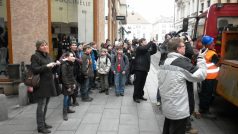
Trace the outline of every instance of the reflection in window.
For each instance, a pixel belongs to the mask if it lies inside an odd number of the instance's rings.
[[[8,62],[9,64],[8,57],[8,40],[7,23],[7,13],[6,4],[6,0],[0,0],[0,76],[2,76],[6,75],[6,70]]]

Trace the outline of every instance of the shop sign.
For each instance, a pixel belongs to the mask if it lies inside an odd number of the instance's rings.
[[[125,16],[116,16],[116,20],[125,20]]]
[[[70,4],[77,4],[81,6],[91,6],[92,3],[88,1],[82,0],[55,0],[56,2],[60,2]]]

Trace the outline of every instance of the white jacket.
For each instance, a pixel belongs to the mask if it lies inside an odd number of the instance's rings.
[[[110,59],[106,56],[101,56],[97,59],[97,63],[96,68],[99,74],[108,74],[108,73],[110,70],[111,64]]]
[[[178,53],[172,52],[170,53],[169,53],[167,58],[165,61],[164,65],[160,66],[160,68],[158,71],[158,84],[161,97],[162,108],[163,114],[164,114],[166,118],[174,120],[182,119],[187,117],[190,116],[189,110],[189,106],[187,89],[186,80],[192,82],[198,82],[204,80],[206,77],[206,71],[207,69],[205,59],[201,58],[197,60],[197,68],[195,72],[191,73],[185,69],[184,68],[188,65],[193,66],[190,61],[189,59]],[[181,67],[179,65],[183,66],[183,68]],[[176,65],[173,64],[178,64]]]

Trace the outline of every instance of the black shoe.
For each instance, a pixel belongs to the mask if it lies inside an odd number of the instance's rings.
[[[133,99],[136,103],[140,103],[140,100],[138,99]]]
[[[116,96],[119,97],[121,95],[118,93],[116,93]]]
[[[41,129],[38,129],[38,133],[42,133],[46,134],[47,133],[51,133],[51,131],[45,128]]]
[[[100,90],[99,93],[101,93],[105,92],[105,90]]]
[[[90,102],[94,99],[90,97],[86,98],[83,98],[82,101],[85,102]]]
[[[75,111],[68,108],[67,111],[67,113],[75,113]]]
[[[80,103],[77,102],[73,103],[72,107],[73,106],[79,106],[79,104]]]
[[[140,99],[144,101],[147,101],[147,98],[141,97]]]
[[[124,96],[124,93],[120,93],[120,96]]]
[[[45,128],[48,129],[52,128],[52,126],[45,123]]]

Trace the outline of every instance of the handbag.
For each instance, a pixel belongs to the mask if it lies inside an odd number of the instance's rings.
[[[38,88],[40,83],[40,74],[35,74],[29,69],[28,69],[25,74],[25,76],[23,80],[24,84],[27,86],[33,87],[34,88]]]

